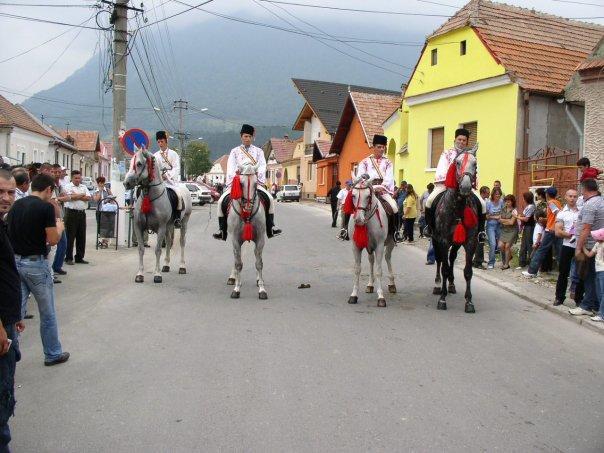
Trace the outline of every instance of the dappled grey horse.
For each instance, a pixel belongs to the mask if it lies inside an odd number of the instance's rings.
[[[390,293],[396,293],[396,289],[392,267],[391,258],[395,244],[392,235],[388,234],[388,220],[386,212],[382,204],[378,199],[373,187],[372,180],[360,176],[353,180],[352,188],[344,207],[353,218],[348,227],[355,263],[353,289],[348,301],[349,304],[356,304],[358,300],[358,294],[361,266],[362,250],[367,249],[370,266],[369,281],[366,288],[366,293],[374,293],[374,286],[377,290],[378,299],[377,307],[387,307],[382,287],[382,260],[385,258],[389,274],[389,282],[388,289]]]
[[[235,286],[230,297],[235,299],[240,297],[241,285],[241,271],[243,266],[241,250],[243,244],[249,241],[254,242],[255,264],[257,272],[257,282],[259,298],[264,300],[268,298],[263,279],[263,265],[262,254],[266,239],[266,224],[265,207],[261,201],[257,188],[257,174],[258,164],[254,165],[247,163],[238,167],[241,190],[240,196],[234,195],[237,191],[231,190],[231,202],[227,218],[228,234],[231,238],[234,256],[234,267],[227,283]]]
[[[141,190],[141,194],[137,198],[134,206],[133,227],[137,238],[139,255],[139,269],[134,281],[141,284],[144,280],[143,268],[144,248],[143,231],[150,230],[157,233],[157,243],[155,249],[156,263],[154,275],[154,283],[161,283],[160,261],[164,239],[166,244],[166,250],[162,272],[170,272],[170,253],[174,238],[174,225],[172,217],[172,208],[166,188],[157,163],[154,156],[146,150],[139,150],[133,157],[130,170],[125,178],[124,185],[127,190],[134,189],[137,185]],[[181,216],[180,238],[181,256],[179,274],[186,274],[186,267],[184,254],[188,221],[192,211],[192,204],[188,190],[183,201],[183,210]]]
[[[465,260],[464,275],[466,283],[465,300],[465,313],[475,313],[475,308],[472,300],[471,281],[473,273],[472,262],[478,241],[479,225],[482,207],[472,190],[476,180],[477,163],[476,156],[478,143],[473,148],[464,150],[456,158],[450,170],[455,172],[450,185],[435,201],[434,210],[435,226],[432,238],[437,265],[433,294],[441,295],[436,307],[440,310],[447,310],[446,297],[448,293],[456,293],[453,270],[458,251],[463,245],[465,252]]]

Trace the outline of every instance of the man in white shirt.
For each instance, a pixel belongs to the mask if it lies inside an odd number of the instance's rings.
[[[65,263],[69,265],[74,265],[74,254],[73,256],[74,242],[76,247],[75,262],[81,264],[89,264],[84,260],[86,239],[86,215],[85,211],[91,198],[89,191],[86,186],[81,183],[82,178],[81,172],[74,169],[71,173],[71,182],[67,184],[64,188],[67,200],[64,204],[65,210],[65,229],[67,237],[67,246]]]
[[[29,175],[25,169],[21,169],[23,170],[13,171],[13,177],[15,178],[16,186],[15,197],[15,201],[22,198],[28,196],[28,193],[30,184],[30,180]]]
[[[565,302],[568,279],[575,254],[576,246],[576,232],[575,230],[578,217],[580,211],[577,207],[578,192],[573,189],[568,189],[565,195],[566,204],[562,210],[557,213],[554,229],[555,236],[563,239],[562,245],[559,256],[559,273],[556,286],[556,296],[553,305],[561,305]]]
[[[173,209],[174,227],[180,228],[180,217],[183,205],[184,190],[189,190],[180,185],[181,179],[181,159],[179,154],[168,147],[168,137],[166,131],[157,131],[156,138],[160,150],[154,154],[156,162],[159,164],[161,173],[164,181],[169,191],[173,191],[176,196],[176,204],[172,198]]]
[[[258,164],[257,174],[258,192],[264,202],[265,206],[270,206],[266,215],[266,231],[269,238],[279,234],[283,231],[274,225],[274,200],[268,191],[265,186],[266,180],[266,162],[263,150],[257,147],[252,144],[255,134],[255,130],[253,126],[245,124],[241,128],[240,135],[242,144],[236,147],[231,150],[227,164],[227,170],[224,190],[218,202],[218,211],[219,231],[213,234],[214,238],[220,240],[226,240],[227,236],[227,222],[224,203],[223,202],[230,192],[233,179],[237,173],[239,165],[250,163],[254,165]]]

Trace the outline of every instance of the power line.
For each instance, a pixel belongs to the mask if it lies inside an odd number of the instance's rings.
[[[94,8],[97,7],[93,4],[87,4],[89,5],[83,4],[34,4],[18,3],[4,2],[0,2],[0,6],[7,6],[30,7],[48,7],[71,8]]]
[[[0,13],[0,17],[5,17],[19,20],[23,20],[35,22],[52,24],[72,27],[77,28],[81,28],[95,30],[105,30],[99,27],[88,26],[79,24],[74,24],[44,19],[24,16],[16,15],[5,13]]]
[[[590,6],[603,7],[604,9],[604,4],[599,4],[583,2],[568,0],[553,0],[551,1],[562,3],[574,4]]]
[[[158,21],[146,24],[139,28],[145,28],[154,25],[155,23],[164,22],[170,19],[181,15],[194,9],[195,9],[212,2],[213,0],[205,0],[207,1],[202,2],[195,6],[189,5],[188,4],[189,8],[169,16],[163,18]]]

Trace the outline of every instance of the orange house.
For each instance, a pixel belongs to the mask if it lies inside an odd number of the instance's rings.
[[[351,174],[355,172],[360,161],[371,154],[371,145],[374,134],[384,134],[382,123],[401,105],[402,97],[400,92],[386,91],[379,93],[373,93],[350,91],[349,95],[344,107],[336,133],[333,139],[330,153],[339,155],[337,177],[342,182],[351,178]]]

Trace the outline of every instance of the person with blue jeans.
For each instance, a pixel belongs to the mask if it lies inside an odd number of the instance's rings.
[[[504,205],[502,198],[502,190],[495,186],[491,192],[490,200],[486,204],[486,217],[487,219],[486,230],[489,246],[489,252],[488,269],[493,269],[495,264],[495,259],[496,249],[501,233],[501,225],[499,221],[501,211]]]
[[[39,174],[31,181],[31,195],[15,202],[7,217],[8,233],[12,247],[15,253],[15,260],[20,278],[21,294],[21,315],[24,316],[27,308],[27,301],[30,294],[34,296],[38,306],[40,317],[40,332],[44,353],[46,367],[66,362],[69,358],[69,352],[63,352],[59,339],[54,300],[54,287],[52,273],[46,257],[47,253],[47,244],[54,245],[58,243],[64,230],[63,222],[60,218],[56,218],[54,206],[49,203],[54,187],[54,181],[49,175]]]
[[[435,264],[436,259],[435,258],[435,253],[432,241],[430,238],[427,254],[427,258],[426,265],[431,265]]]
[[[594,258],[595,274],[596,297],[598,298],[599,306],[598,314],[589,318],[595,322],[604,322],[604,228],[592,231],[591,234],[593,238],[596,242],[593,248],[591,249],[584,248],[584,253],[590,258]]]
[[[65,275],[68,273],[62,269],[65,259],[67,247],[67,238],[66,233],[64,230],[58,243],[57,243],[54,257],[52,265],[53,273],[61,275]],[[57,164],[52,164],[52,175],[54,179],[55,187],[53,193],[53,199],[60,205],[61,219],[64,215],[62,204],[63,202],[68,200],[69,196],[62,191],[61,182],[62,171],[61,166]]]

